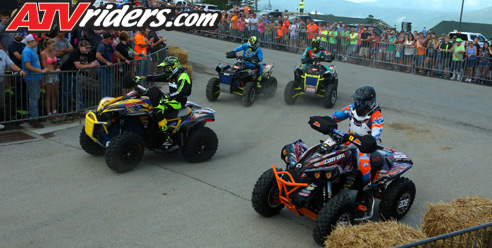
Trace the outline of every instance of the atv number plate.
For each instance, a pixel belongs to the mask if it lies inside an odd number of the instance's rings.
[[[315,93],[316,91],[316,87],[312,86],[306,86],[305,91],[309,93]]]

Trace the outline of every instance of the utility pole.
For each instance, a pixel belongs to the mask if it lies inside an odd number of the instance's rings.
[[[462,0],[462,4],[460,18],[458,29],[458,31],[461,31],[461,25],[463,12],[464,4],[464,0]]]
[[[258,12],[258,0],[255,0],[255,11]]]

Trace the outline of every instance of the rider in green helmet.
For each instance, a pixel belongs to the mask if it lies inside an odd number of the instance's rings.
[[[149,96],[151,103],[154,108],[154,114],[161,130],[166,133],[166,139],[163,145],[171,145],[172,143],[168,130],[166,115],[183,108],[187,102],[187,98],[191,93],[192,86],[190,78],[186,72],[186,68],[181,66],[178,58],[171,56],[166,58],[158,67],[163,73],[153,76],[146,76],[136,77],[136,81],[142,80],[151,81],[169,82],[169,94],[167,95],[162,92],[159,88],[153,87],[147,91],[147,95]]]

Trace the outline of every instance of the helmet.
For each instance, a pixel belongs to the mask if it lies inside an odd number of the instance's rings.
[[[256,36],[252,36],[248,39],[248,43],[247,43],[250,50],[254,52],[255,51],[259,48],[259,44],[260,45]]]
[[[312,39],[312,41],[311,48],[312,46],[313,51],[317,52],[320,48],[321,39],[318,37],[316,37]]]
[[[181,67],[180,63],[178,58],[173,56],[168,56],[170,57],[166,57],[162,63],[158,65],[158,69],[160,69],[162,74],[164,74],[167,78],[168,79],[172,78],[178,72]]]
[[[378,107],[378,105],[376,101],[376,92],[374,88],[372,86],[368,85],[364,85],[364,86],[359,87],[352,96],[352,98],[354,102],[354,107],[358,116],[365,116],[369,114]]]
[[[160,89],[156,87],[151,87],[146,93],[146,94],[149,98],[151,102],[151,105],[154,107],[158,106],[160,102],[163,95],[163,93]]]

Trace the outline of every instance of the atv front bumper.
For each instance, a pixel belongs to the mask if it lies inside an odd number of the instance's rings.
[[[102,125],[103,128],[107,135],[108,131],[106,127],[107,123],[108,122],[99,122],[97,118],[96,114],[91,111],[90,111],[86,114],[85,123],[85,132],[92,140],[97,141],[98,141],[96,137],[95,136],[96,125]]]
[[[316,221],[318,215],[315,213],[305,208],[297,208],[291,201],[291,195],[295,192],[300,188],[308,187],[308,183],[296,183],[290,173],[286,171],[277,171],[276,167],[272,164],[273,171],[275,176],[279,191],[279,198],[280,202],[286,206],[289,210],[297,215],[304,215]],[[287,180],[283,179],[286,178]]]

